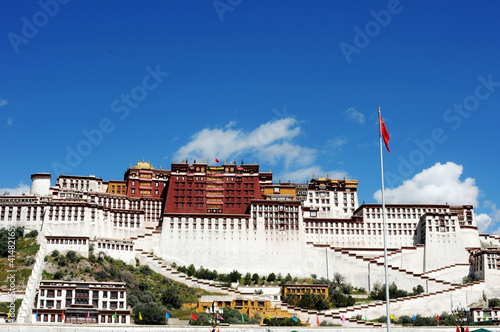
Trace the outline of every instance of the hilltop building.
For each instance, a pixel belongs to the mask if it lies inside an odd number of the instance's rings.
[[[382,213],[380,204],[359,204],[357,193],[358,182],[354,180],[314,177],[307,183],[301,184],[285,182],[273,183],[272,172],[261,172],[259,165],[233,162],[209,165],[205,162],[172,162],[170,170],[157,169],[148,162],[139,162],[126,170],[123,181],[104,181],[99,177],[62,175],[51,186],[51,175],[47,173],[33,174],[30,193],[22,196],[0,196],[0,223],[4,226],[24,226],[27,231],[35,229],[40,232],[49,250],[74,250],[86,256],[91,244],[113,257],[134,263],[136,253],[151,252],[168,262],[187,266],[192,264],[226,273],[235,270],[267,275],[273,272],[308,278],[313,273],[320,277],[333,276],[337,271],[345,276],[347,282],[370,291],[375,283],[384,283]],[[401,288],[409,290],[418,285],[424,286],[426,292],[442,292],[462,282],[462,278],[469,275],[485,280],[484,296],[500,296],[498,285],[500,278],[500,236],[479,234],[472,205],[424,204],[386,204],[387,239],[391,279]],[[466,297],[463,302],[471,301],[472,297]]]

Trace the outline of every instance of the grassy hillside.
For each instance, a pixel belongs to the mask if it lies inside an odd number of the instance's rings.
[[[32,270],[35,260],[34,258],[39,249],[40,245],[36,243],[36,237],[38,233],[35,231],[24,236],[23,237],[24,230],[20,226],[16,231],[16,247],[14,251],[7,250],[3,250],[8,248],[9,242],[8,232],[4,229],[0,229],[0,247],[2,247],[2,255],[0,257],[0,288],[6,290],[9,288],[10,280],[6,278],[13,273],[15,274],[16,291],[24,291]],[[12,270],[15,270],[15,272],[7,272]],[[10,255],[14,253],[15,257]]]
[[[43,278],[50,280],[92,281],[111,282],[121,281],[126,283],[128,293],[127,300],[128,307],[133,309],[133,315],[138,316],[138,312],[142,311],[142,317],[146,317],[144,311],[156,309],[164,316],[166,311],[173,317],[189,319],[193,307],[201,296],[209,293],[201,289],[192,288],[172,280],[151,270],[147,265],[139,266],[138,260],[136,266],[129,265],[120,260],[114,259],[100,252],[97,256],[90,254],[88,260],[72,251],[62,256],[59,252],[55,251],[45,256],[46,268],[43,273]]]

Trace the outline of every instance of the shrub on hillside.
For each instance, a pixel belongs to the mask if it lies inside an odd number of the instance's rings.
[[[163,310],[157,306],[152,306],[148,307],[144,306],[139,306],[134,309],[134,323],[140,325],[166,325],[166,316],[164,310]]]

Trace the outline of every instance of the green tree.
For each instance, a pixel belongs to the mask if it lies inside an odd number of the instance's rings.
[[[156,306],[152,306],[148,307],[144,306],[139,306],[134,309],[134,320],[135,324],[142,325],[166,325],[166,316],[164,310]],[[140,312],[142,319],[142,321],[139,316]]]
[[[415,287],[412,290],[414,295],[418,295],[424,293],[425,291],[422,285],[419,285]]]
[[[24,227],[17,227],[15,231],[15,235],[16,239],[20,238],[24,236]]]
[[[255,272],[252,276],[252,281],[253,281],[255,285],[257,285],[259,280],[259,275],[256,273]]]
[[[151,275],[152,271],[150,267],[148,265],[144,265],[139,268],[139,272],[145,275]]]
[[[135,294],[131,294],[127,296],[127,304],[133,308],[138,304],[142,304],[141,303]]]
[[[178,289],[175,287],[169,287],[162,293],[161,298],[162,304],[169,308],[179,309],[182,305],[182,302],[179,293]]]
[[[244,278],[244,285],[250,285],[251,283],[251,275],[250,273],[246,273],[245,277]]]
[[[276,279],[276,275],[273,273],[272,273],[267,277],[267,281],[271,283],[275,281]]]
[[[0,256],[4,258],[8,257],[9,255],[9,250],[12,254],[14,248],[9,248],[9,241],[13,238],[17,239],[23,236],[24,231],[24,227],[18,227],[13,231],[9,231],[9,229],[4,228],[0,229]],[[17,240],[16,242],[16,249],[17,247]]]
[[[239,282],[239,281],[241,277],[241,273],[240,273],[236,270],[234,270],[228,275],[230,283],[231,282]]]
[[[264,323],[268,326],[302,326],[301,320],[297,317],[296,316],[297,321],[296,321],[292,318],[283,318],[279,317],[281,318],[275,318],[267,319],[269,318],[264,319]]]
[[[314,306],[315,309],[319,311],[326,310],[330,309],[329,308],[329,302],[325,299],[321,297],[316,302]]]
[[[66,257],[69,263],[75,263],[79,261],[79,259],[76,252],[71,250],[66,253]]]
[[[192,276],[195,275],[196,271],[196,269],[192,263],[187,269],[187,274],[188,276]]]
[[[340,285],[344,283],[345,279],[340,273],[334,273],[334,275],[333,282],[338,285]]]
[[[398,319],[399,323],[403,325],[411,325],[413,324],[413,320],[412,317],[405,315],[398,317]]]
[[[500,299],[496,298],[493,298],[488,300],[488,307],[492,308],[493,307],[500,307]]]

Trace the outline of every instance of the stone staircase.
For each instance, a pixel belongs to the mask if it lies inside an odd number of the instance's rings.
[[[136,256],[142,264],[147,265],[154,271],[163,275],[171,279],[182,283],[190,287],[203,289],[209,292],[219,293],[228,295],[232,295],[244,297],[256,296],[255,294],[242,292],[228,287],[225,287],[216,282],[209,280],[198,279],[198,278],[188,276],[188,275],[178,271],[163,260],[152,253],[136,248]],[[263,295],[259,295],[260,298],[268,298]]]
[[[450,311],[449,303],[450,299],[454,294],[457,299],[461,297],[466,298],[472,293],[476,294],[479,299],[482,295],[481,289],[484,289],[484,281],[479,281],[469,284],[453,286],[447,289],[418,295],[399,298],[390,300],[391,306],[391,310],[396,316],[401,315],[407,315],[420,314],[426,316],[433,313],[429,307],[429,303],[439,303],[443,304],[443,310],[436,312],[438,314],[443,311]],[[385,315],[385,301],[377,301],[371,303],[330,310],[324,313],[320,313],[320,315],[324,314],[327,317],[337,318],[342,315],[347,318],[358,315],[367,316],[373,319]],[[415,303],[410,306],[405,306],[411,301]],[[470,304],[472,299],[468,298]],[[468,295],[463,295],[468,292]]]
[[[130,240],[133,241],[135,248],[139,248],[145,251],[151,252],[155,248],[160,248],[161,233],[161,229],[153,227],[146,227],[144,234],[131,237],[130,236]]]
[[[326,322],[344,326],[345,327],[381,327],[386,325],[384,324],[354,319],[344,315],[345,322],[342,321],[342,314],[329,311],[320,312],[312,310],[309,310],[292,306],[282,302],[280,305],[282,311],[286,311],[300,318],[303,323],[310,324],[313,326],[317,326],[317,320],[321,322],[326,321]]]
[[[32,310],[34,303],[35,296],[41,280],[43,271],[45,267],[45,263],[44,259],[46,254],[46,240],[43,234],[39,234],[40,248],[35,256],[35,263],[33,267],[32,272],[29,279],[27,283],[25,293],[21,305],[18,312],[17,323],[31,323],[32,314]]]
[[[348,249],[344,248],[332,247],[328,245],[307,243],[314,247],[319,247],[326,248],[341,256],[345,259],[350,259],[354,262],[362,262],[383,268],[384,268],[384,255],[370,256],[363,255],[352,251],[360,251],[359,248]],[[437,290],[443,290],[452,287],[460,286],[458,284],[438,279],[425,275],[425,273],[416,273],[399,267],[392,264],[388,264],[389,273],[396,273],[403,274],[406,278],[410,277],[426,284],[431,288]],[[388,253],[388,257],[397,255],[402,253],[402,248],[397,250],[392,250]]]

